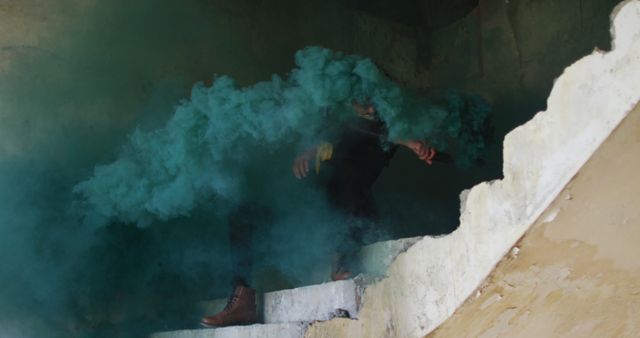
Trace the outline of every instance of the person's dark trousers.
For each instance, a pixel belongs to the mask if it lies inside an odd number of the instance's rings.
[[[253,255],[253,237],[255,229],[256,218],[256,210],[249,205],[244,204],[237,208],[229,217],[229,237],[231,253],[232,270],[234,274],[233,280],[234,286],[249,286],[251,282]]]
[[[357,253],[363,245],[367,244],[365,239],[378,218],[378,214],[375,204],[373,196],[370,190],[370,186],[359,181],[350,179],[349,175],[344,175],[340,174],[333,177],[329,183],[327,189],[330,204],[337,210],[340,210],[346,218],[346,235],[337,243],[336,252],[338,256],[337,265],[339,267],[353,272],[358,270],[356,259]]]

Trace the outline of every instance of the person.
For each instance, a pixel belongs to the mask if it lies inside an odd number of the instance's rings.
[[[372,193],[372,186],[393,157],[399,146],[406,147],[415,153],[419,159],[431,165],[438,152],[424,141],[418,140],[386,140],[386,127],[383,121],[378,118],[375,107],[371,104],[353,101],[351,105],[355,112],[354,117],[342,126],[337,134],[335,143],[323,142],[297,156],[293,162],[292,169],[293,175],[299,180],[305,179],[311,170],[311,165],[314,160],[317,171],[323,163],[323,173],[327,177],[325,188],[328,201],[331,206],[345,215],[348,220],[348,237],[337,246],[337,252],[332,264],[331,279],[336,280],[348,279],[353,274],[355,253],[363,243],[364,236],[378,216]],[[224,309],[217,314],[202,318],[201,324],[206,327],[217,327],[253,324],[257,319],[255,290],[251,288],[249,274],[251,270],[251,235],[258,220],[265,221],[264,216],[269,212],[255,205],[247,205],[240,206],[229,218],[230,230],[229,235],[235,276],[234,281],[234,290]]]
[[[338,243],[336,256],[333,261],[331,276],[332,280],[341,280],[349,278],[356,267],[354,260],[356,252],[364,244],[364,237],[379,216],[374,202],[372,191],[373,185],[395,154],[399,145],[410,149],[422,160],[431,165],[437,152],[425,142],[416,140],[399,140],[391,141],[386,138],[386,126],[378,117],[374,105],[351,102],[356,115],[341,127],[336,138],[335,147],[330,160],[328,160],[324,170],[327,177],[325,187],[328,201],[333,208],[346,215],[348,236]],[[313,160],[313,156],[320,150],[316,147],[297,157],[293,165],[293,173],[299,179],[304,179],[310,171],[309,163]],[[315,155],[316,167],[318,168],[319,160]]]

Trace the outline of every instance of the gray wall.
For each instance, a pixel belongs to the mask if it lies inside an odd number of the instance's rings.
[[[578,0],[566,1],[538,0],[480,0],[478,6],[470,11],[469,1],[440,2],[424,0],[411,2],[416,14],[412,15],[409,5],[404,15],[383,10],[383,1],[376,1],[378,8],[355,12],[354,51],[371,57],[407,86],[431,92],[453,88],[483,95],[493,106],[493,119],[495,127],[495,145],[486,153],[486,162],[483,167],[465,170],[439,165],[427,168],[405,152],[400,153],[378,184],[378,199],[402,220],[395,225],[396,237],[416,234],[448,232],[457,226],[458,193],[480,181],[499,178],[501,174],[501,141],[506,133],[529,119],[537,112],[545,109],[546,100],[554,81],[565,67],[597,48],[610,49],[609,14],[618,1],[612,0]],[[398,196],[415,196],[412,202]]]

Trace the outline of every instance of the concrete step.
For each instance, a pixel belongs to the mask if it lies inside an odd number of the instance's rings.
[[[359,252],[358,257],[361,272],[367,275],[376,276],[383,276],[388,268],[398,255],[404,252],[423,237],[413,237],[409,238],[404,238],[395,240],[391,240],[374,243],[363,247]]]
[[[287,322],[325,320],[330,318],[338,309],[346,311],[351,318],[356,318],[360,301],[360,293],[370,278],[357,278],[356,281],[352,280],[336,282],[330,282],[292,289],[272,292],[268,292],[258,297],[259,316],[267,323],[282,323]],[[382,276],[396,257],[423,237],[414,237],[374,243],[363,247],[358,254],[358,259],[361,271],[364,275],[372,277]],[[223,309],[226,304],[227,299],[217,299],[197,303],[198,313],[203,316],[216,313]],[[329,277],[329,268],[327,268],[325,279]]]
[[[150,337],[157,338],[184,338],[207,337],[223,338],[234,337],[258,337],[263,338],[276,337],[280,338],[297,337],[303,337],[307,324],[316,321],[324,321],[336,317],[358,318],[358,312],[360,307],[365,286],[376,280],[378,276],[383,276],[389,266],[399,254],[405,251],[423,237],[409,238],[379,242],[363,247],[358,254],[358,259],[361,271],[365,274],[350,280],[329,282],[285,290],[269,292],[257,296],[259,316],[265,324],[214,329],[185,330],[157,333]],[[226,304],[226,298],[200,302],[196,306],[201,316],[214,314],[222,310]],[[327,269],[326,277],[330,276]]]
[[[163,332],[152,334],[149,338],[236,338],[303,338],[307,325],[302,323],[284,323],[282,324],[259,324],[247,326],[237,326],[222,328],[208,329],[182,330],[167,332]]]
[[[265,324],[296,322],[310,322],[320,320],[327,320],[337,316],[348,316],[356,319],[360,302],[361,286],[353,280],[344,280],[286,290],[265,293],[258,297],[258,308],[262,310],[262,317]],[[216,313],[224,308],[226,302],[225,298],[209,301],[201,302],[197,304],[199,310],[203,315]]]
[[[348,316],[352,318],[357,318],[360,301],[361,289],[354,280],[345,280],[287,290],[266,293],[264,296],[264,323],[302,322],[321,321],[330,319],[337,316]]]
[[[389,266],[399,254],[405,251],[423,237],[412,237],[394,240],[380,241],[363,247],[359,250],[357,259],[358,271],[363,274],[374,276],[383,276]],[[304,276],[296,276],[295,280],[292,287],[297,287],[318,284],[330,281],[331,265],[331,257],[327,257],[326,261],[314,264],[313,269],[309,269],[308,274]],[[256,285],[259,289],[263,289],[268,291],[277,290],[272,287],[272,282],[267,280],[263,280],[257,275]]]

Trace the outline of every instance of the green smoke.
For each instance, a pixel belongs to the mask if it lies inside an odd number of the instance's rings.
[[[238,87],[232,78],[220,75],[209,88],[201,83],[194,86],[190,99],[180,103],[164,127],[153,131],[135,130],[117,161],[109,164],[97,166],[91,178],[78,184],[74,190],[81,198],[80,207],[87,223],[104,224],[114,221],[147,225],[156,220],[164,220],[187,215],[200,204],[217,203],[266,200],[268,195],[275,193],[290,173],[286,168],[297,152],[320,140],[355,113],[348,107],[352,101],[369,102],[375,106],[381,119],[387,123],[390,140],[409,139],[426,139],[440,150],[455,149],[459,164],[470,163],[478,157],[485,144],[488,107],[481,98],[450,92],[438,101],[431,101],[405,91],[383,75],[371,60],[355,55],[347,55],[318,47],[309,47],[295,53],[296,66],[285,79],[275,75],[270,80],[243,88]],[[298,197],[293,196],[285,204],[294,203]]]

